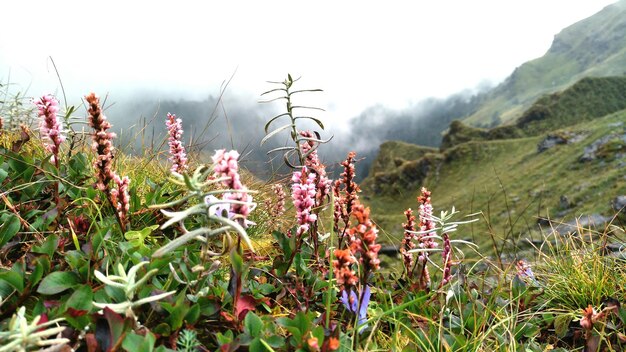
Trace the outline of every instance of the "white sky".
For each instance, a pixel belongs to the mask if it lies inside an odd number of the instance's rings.
[[[295,76],[303,76],[301,88],[322,88],[321,105],[342,120],[354,116],[365,108],[378,103],[397,109],[430,96],[440,97],[487,82],[498,83],[523,62],[543,55],[549,47],[555,34],[565,27],[597,12],[615,0],[554,0],[394,1],[196,1],[177,0],[163,1],[53,1],[11,0],[2,2],[0,36],[0,80],[5,81],[10,73],[11,81],[24,87],[31,85],[28,93],[35,96],[58,90],[58,82],[47,57],[53,57],[71,99],[78,99],[90,91],[103,95],[110,92],[113,99],[139,88],[198,98],[217,93],[222,82],[236,72],[229,90],[231,94],[246,93],[255,99],[267,87],[266,80],[282,80],[288,72]]]

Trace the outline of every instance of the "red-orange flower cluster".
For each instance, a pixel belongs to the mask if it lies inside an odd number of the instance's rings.
[[[358,278],[354,270],[352,270],[351,265],[357,262],[356,258],[352,254],[351,249],[335,249],[334,254],[336,259],[333,262],[334,270],[334,274],[338,283],[342,289],[346,289],[345,285],[346,287],[355,286],[358,281]]]
[[[346,232],[349,239],[349,245],[353,254],[359,254],[359,261],[363,267],[364,275],[367,275],[372,272],[379,269],[380,262],[378,255],[381,245],[376,243],[377,237],[377,229],[370,219],[370,210],[358,202],[353,206],[352,215],[357,219],[357,224]]]

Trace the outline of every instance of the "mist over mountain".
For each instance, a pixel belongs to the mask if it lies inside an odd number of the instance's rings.
[[[207,159],[215,149],[235,149],[239,151],[245,166],[260,176],[266,176],[273,170],[266,152],[272,148],[281,146],[280,142],[286,142],[279,138],[270,141],[261,147],[260,142],[263,137],[263,127],[268,118],[276,114],[276,107],[258,103],[252,96],[227,94],[221,97],[212,95],[200,100],[179,98],[158,100],[147,94],[137,93],[130,99],[117,101],[107,109],[106,113],[119,136],[121,145],[126,145],[130,152],[138,153],[145,148],[160,150],[167,150],[165,119],[168,113],[174,114],[183,121],[184,139],[190,152],[203,152]]]
[[[167,112],[172,113],[183,120],[184,138],[192,151],[211,153],[216,149],[237,149],[244,157],[244,166],[265,179],[276,172],[283,174],[289,172],[282,164],[282,154],[266,155],[270,149],[292,144],[287,132],[278,135],[261,146],[260,142],[264,135],[263,126],[272,117],[282,112],[282,104],[261,104],[255,97],[229,92],[222,97],[210,95],[201,100],[180,98],[159,100],[150,94],[138,92],[122,99],[113,101],[105,111],[120,139],[120,143],[128,148],[130,152],[139,153],[143,148],[167,150],[165,122]],[[349,120],[349,128],[344,130],[326,121],[326,131],[320,131],[324,139],[332,137],[331,143],[318,147],[319,155],[331,172],[339,169],[338,165],[350,151],[358,152],[357,175],[360,180],[366,176],[381,143],[390,140],[401,140],[406,142],[436,147],[441,143],[442,133],[452,120],[468,116],[480,103],[479,96],[469,90],[443,99],[429,98],[400,110],[377,105],[371,107]],[[305,124],[298,127],[320,130],[317,126]],[[277,122],[272,128],[282,125]]]
[[[466,91],[454,94],[446,98],[432,98],[426,99],[401,110],[391,109],[378,105],[369,108],[350,120],[351,129],[348,134],[339,136],[339,142],[334,144],[351,146],[362,160],[357,164],[357,176],[362,177],[366,176],[381,144],[387,141],[394,140],[438,148],[442,139],[442,132],[447,129],[451,121],[471,115],[481,103],[484,96],[480,93],[490,88],[485,86],[479,91]]]

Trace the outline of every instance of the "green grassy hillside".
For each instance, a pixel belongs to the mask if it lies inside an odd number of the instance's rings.
[[[380,171],[366,181],[363,192],[379,225],[397,242],[402,233],[403,211],[407,208],[417,208],[416,198],[422,184],[431,190],[435,213],[455,206],[464,214],[482,211],[485,220],[466,227],[455,236],[472,239],[488,250],[491,242],[490,231],[500,239],[507,238],[510,245],[515,245],[519,238],[531,235],[538,229],[537,224],[538,217],[550,217],[557,220],[569,221],[584,214],[598,213],[609,216],[613,214],[610,203],[615,196],[626,194],[626,180],[623,175],[626,164],[626,110],[602,118],[578,124],[545,134],[524,138],[484,141],[472,141],[454,146],[436,157],[428,156],[433,162],[427,175],[413,182],[406,182],[395,187],[378,183],[385,180]],[[570,139],[570,144],[559,144],[540,153],[537,147],[549,134],[555,136],[578,136]],[[604,136],[611,136],[596,152],[597,158],[591,161],[580,162],[586,148]],[[401,168],[389,170],[386,175],[398,174]],[[562,195],[570,204],[564,207],[561,201]],[[380,158],[390,158],[385,153],[386,149],[382,149]],[[419,164],[426,156],[411,162]]]
[[[611,76],[624,75],[626,71],[626,1],[622,0],[612,5],[608,6],[593,16],[569,26],[555,36],[552,46],[544,56],[525,63],[519,67],[500,85],[488,93],[482,105],[465,120],[472,125],[491,123],[494,119],[499,119],[505,124],[519,118],[526,109],[541,95],[557,91],[587,76]]]
[[[539,99],[527,110],[521,116],[514,124],[500,126],[490,129],[472,127],[460,121],[454,121],[442,139],[441,149],[444,150],[456,145],[470,141],[505,139],[535,136],[553,130],[573,125],[619,111],[626,108],[626,76],[624,77],[590,77],[584,78],[562,91],[543,96]]]

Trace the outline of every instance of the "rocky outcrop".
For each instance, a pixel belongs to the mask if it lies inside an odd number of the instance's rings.
[[[581,132],[580,133],[572,132],[561,132],[559,133],[552,133],[547,135],[537,146],[537,151],[540,153],[552,148],[557,145],[570,144],[576,143],[581,141],[588,135]]]
[[[613,134],[606,135],[596,140],[586,147],[584,149],[583,154],[579,159],[580,162],[590,162],[598,159],[599,158],[612,160],[616,158],[623,158],[626,152],[626,133],[616,134],[618,133],[611,133]]]

